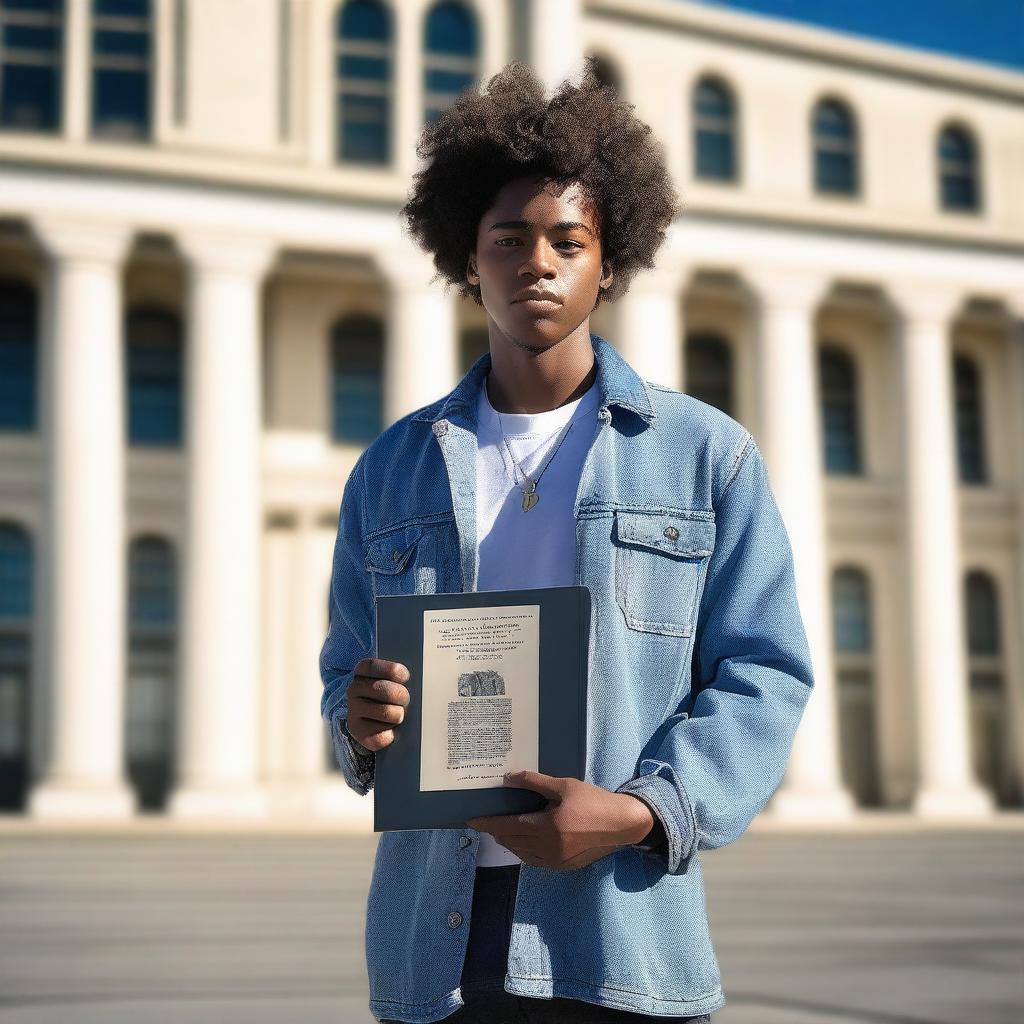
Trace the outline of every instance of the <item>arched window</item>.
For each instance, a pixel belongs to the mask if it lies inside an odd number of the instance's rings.
[[[62,67],[64,41],[63,20],[64,0],[0,0],[0,125],[21,131],[54,131],[59,130],[61,115]]]
[[[973,135],[965,128],[958,126],[947,126],[940,133],[937,148],[937,159],[941,207],[945,210],[975,212],[980,211],[980,194],[977,149]]]
[[[478,34],[474,18],[465,5],[454,0],[443,0],[432,7],[426,16],[423,41],[424,55],[424,88],[425,122],[429,124],[463,91],[475,85],[477,80]]]
[[[732,395],[732,361],[731,348],[725,339],[713,332],[696,332],[687,336],[685,348],[685,389],[688,394],[731,415],[733,406]]]
[[[954,356],[954,375],[955,415],[959,476],[961,482],[978,484],[985,483],[987,478],[986,466],[982,392],[977,365],[973,359],[959,354]]]
[[[151,113],[152,21],[150,0],[92,0],[92,132],[94,137],[123,141],[144,140],[151,136]]]
[[[474,364],[485,353],[489,352],[489,333],[486,327],[464,329],[460,334],[460,362],[461,372],[464,376]]]
[[[24,810],[30,771],[29,743],[30,725],[31,635],[33,612],[33,554],[29,534],[21,527],[11,522],[0,523],[0,808],[7,810]]]
[[[35,289],[16,279],[0,278],[0,431],[32,432],[36,429],[37,356],[37,299]]]
[[[386,165],[390,160],[390,144],[393,102],[393,32],[391,10],[378,0],[348,0],[339,10],[336,23],[336,151],[338,160]]]
[[[730,181],[736,180],[735,137],[735,106],[732,92],[724,82],[709,76],[700,79],[694,88],[692,102],[694,130],[694,176],[700,179]]]
[[[128,428],[130,444],[161,446],[180,446],[182,442],[182,372],[183,354],[181,321],[177,313],[156,307],[136,307],[129,311],[127,319]]]
[[[847,105],[835,99],[828,99],[818,103],[814,109],[813,122],[814,157],[814,177],[816,190],[821,193],[855,195],[859,190],[858,155],[858,141],[855,121],[852,113]]]
[[[380,319],[355,313],[334,324],[331,333],[333,397],[333,439],[338,442],[365,444],[375,439],[382,429],[382,393],[384,329]]]
[[[849,354],[841,348],[825,345],[819,351],[819,364],[823,433],[825,450],[824,457],[826,472],[836,474],[858,474],[862,472],[859,438],[859,422],[855,365]]]
[[[878,760],[876,701],[874,697],[873,643],[871,625],[871,604],[868,580],[861,568],[843,567],[834,571],[832,577],[832,604],[833,632],[839,700],[841,770],[844,783],[861,806],[878,806],[882,801]]]
[[[967,573],[965,581],[965,598],[972,757],[974,770],[980,782],[992,791],[997,803],[1003,806],[1017,806],[1024,802],[1024,780],[1013,742],[1012,711],[1006,692],[1000,624],[1000,602],[995,582],[987,572],[974,570]]]
[[[158,537],[141,537],[132,542],[129,553],[129,644],[125,747],[128,774],[143,809],[157,810],[164,807],[174,775],[175,719],[177,704],[176,666],[177,610],[177,586],[174,556],[170,544]]]

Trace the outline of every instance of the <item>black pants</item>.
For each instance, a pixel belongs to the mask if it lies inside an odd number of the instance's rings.
[[[445,1024],[633,1024],[661,1022],[710,1024],[710,1014],[665,1017],[620,1010],[576,999],[557,997],[551,999],[519,996],[505,992],[504,984],[520,865],[477,867],[476,872],[469,937],[461,981],[461,989],[465,1005],[444,1019]]]

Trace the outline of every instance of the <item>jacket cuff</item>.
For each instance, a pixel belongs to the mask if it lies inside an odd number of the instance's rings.
[[[635,844],[638,848],[666,858],[669,874],[683,874],[687,871],[689,859],[695,848],[696,827],[690,802],[680,797],[678,782],[670,765],[652,760],[644,760],[640,765],[641,774],[632,778],[619,787],[617,791],[631,794],[644,800],[649,805],[664,831],[666,842],[665,846],[648,850],[643,844]]]
[[[349,786],[363,796],[373,788],[375,772],[375,753],[368,750],[355,740],[348,731],[346,724],[347,719],[340,708],[331,714],[331,733],[337,761]]]

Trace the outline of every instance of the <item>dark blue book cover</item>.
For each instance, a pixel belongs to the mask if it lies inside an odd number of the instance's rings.
[[[376,602],[376,656],[405,664],[409,671],[410,704],[391,744],[376,753],[374,791],[374,831],[465,827],[465,821],[476,816],[543,810],[547,799],[532,790],[501,785],[503,772],[529,768],[552,776],[584,778],[586,764],[587,690],[591,644],[591,594],[586,586],[377,597]]]

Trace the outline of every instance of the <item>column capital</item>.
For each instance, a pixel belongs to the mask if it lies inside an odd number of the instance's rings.
[[[432,255],[420,249],[410,241],[403,241],[375,249],[372,254],[374,264],[391,289],[401,289],[424,290],[429,289],[436,283],[432,280],[438,272],[434,265]]]
[[[762,264],[744,264],[739,270],[741,278],[754,288],[762,305],[766,307],[781,307],[812,310],[824,300],[830,289],[833,275],[815,268],[796,266],[778,266]]]
[[[124,260],[134,235],[134,229],[127,225],[79,217],[69,217],[54,215],[43,215],[32,220],[32,229],[50,255],[56,259],[105,264],[118,264]]]
[[[193,269],[201,271],[250,278],[260,278],[266,274],[274,260],[278,250],[277,241],[263,236],[249,236],[232,232],[210,231],[203,229],[189,229],[176,234],[175,242]]]
[[[1024,321],[1024,283],[1020,288],[1009,290],[1001,295],[1007,310],[1012,318],[1019,320]]]
[[[688,282],[694,265],[689,261],[682,259],[665,257],[660,259],[655,267],[641,269],[630,282],[627,290],[622,299],[628,299],[629,295],[635,293],[680,294]]]
[[[909,320],[917,322],[949,323],[963,303],[966,293],[952,282],[905,278],[901,277],[887,282],[885,287],[899,314]]]

